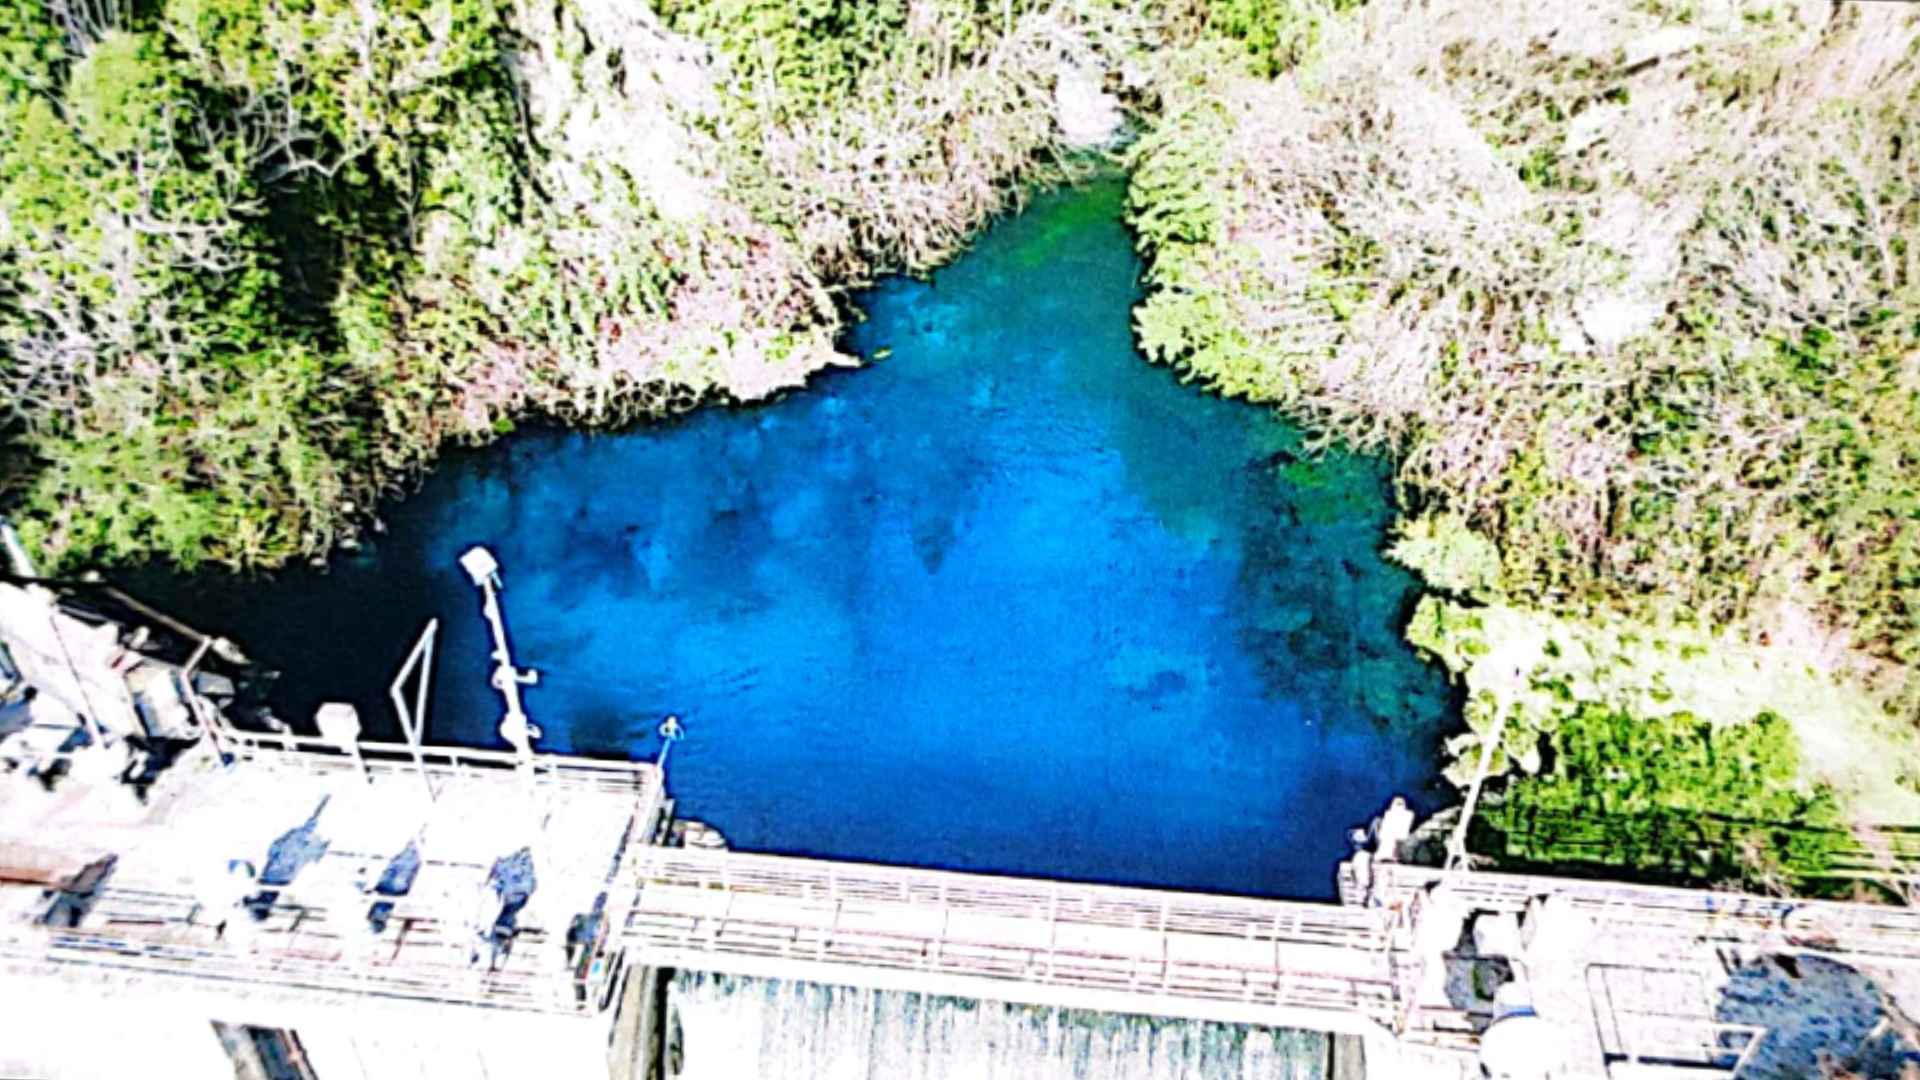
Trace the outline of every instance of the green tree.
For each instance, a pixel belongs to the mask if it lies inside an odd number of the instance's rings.
[[[1746,723],[1715,725],[1686,713],[1641,718],[1593,703],[1581,703],[1556,720],[1547,738],[1546,767],[1535,774],[1514,776],[1487,817],[1508,836],[1508,853],[1536,862],[1588,861],[1702,878],[1771,878],[1781,872],[1814,878],[1824,871],[1841,841],[1839,803],[1830,789],[1807,786],[1800,776],[1800,746],[1787,720],[1767,712]]]
[[[33,93],[12,104],[12,136],[0,161],[0,238],[12,254],[2,270],[12,302],[0,307],[0,335],[6,343],[5,377],[36,473],[22,500],[25,531],[52,549],[88,557],[151,550],[188,564],[210,558],[243,561],[281,558],[314,547],[314,524],[335,516],[342,487],[328,448],[331,391],[324,363],[276,321],[276,281],[257,220],[260,201],[243,132],[209,111],[160,41],[149,33],[107,33],[69,71],[58,99]]]

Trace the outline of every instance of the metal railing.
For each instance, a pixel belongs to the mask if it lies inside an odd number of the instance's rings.
[[[183,843],[173,814],[151,823],[104,827],[88,832],[124,855],[75,927],[43,924],[48,873],[21,876],[0,910],[0,958],[13,968],[51,972],[74,965],[125,974],[164,973],[204,980],[571,1013],[596,1008],[616,967],[601,956],[586,964],[566,962],[570,911],[548,911],[542,925],[522,925],[493,970],[488,948],[465,921],[488,871],[468,853],[434,855],[439,846],[429,834],[417,880],[404,896],[374,895],[364,885],[378,880],[394,852],[364,849],[367,836],[341,837],[274,900],[247,903],[261,912],[203,910],[179,851],[196,851],[199,841]],[[424,828],[436,811],[389,796],[396,784],[403,793],[423,775],[439,785],[442,799],[522,794],[517,756],[497,751],[370,742],[351,755],[315,736],[228,730],[227,752],[250,763],[224,788],[218,775],[188,791],[199,820],[229,804],[241,816],[278,806],[276,792],[318,791],[310,778],[365,779],[387,818],[418,813]],[[616,928],[624,921],[632,890],[617,883],[633,849],[645,845],[665,800],[659,772],[650,763],[541,756],[535,781],[539,796],[604,808],[579,820],[605,820],[601,842],[573,846],[570,864],[543,866],[541,888],[549,894],[607,896],[600,914]],[[391,905],[384,933],[372,933],[366,913],[374,902]]]
[[[622,936],[650,963],[757,974],[834,979],[863,985],[882,975],[885,985],[936,993],[977,994],[984,982],[1008,986],[1013,997],[1073,1003],[1081,991],[1146,1012],[1166,1012],[1174,1001],[1182,1014],[1244,1021],[1264,1010],[1326,1016],[1331,1029],[1390,1030],[1399,1016],[1393,972],[1385,954],[1388,929],[1382,913],[1319,903],[1295,903],[688,849],[651,849],[635,861],[639,895]]]

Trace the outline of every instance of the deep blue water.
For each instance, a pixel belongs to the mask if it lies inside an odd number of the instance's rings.
[[[1123,183],[1109,180],[1038,199],[929,282],[893,279],[868,292],[851,345],[878,360],[761,407],[705,410],[680,421],[611,435],[527,431],[486,450],[451,454],[417,494],[387,511],[388,533],[322,572],[302,569],[263,580],[146,580],[145,589],[286,672],[276,695],[283,716],[302,723],[320,699],[354,700],[371,726],[392,729],[383,687],[427,616],[443,619],[432,738],[497,746],[477,595],[454,561],[470,543],[490,544],[504,566],[506,612],[521,663],[543,674],[525,698],[552,751],[653,755],[659,717],[679,712],[690,736],[673,751],[669,779],[681,813],[715,823],[739,848],[1298,897],[1328,895],[1346,832],[1398,791],[1428,803],[1450,700],[1442,678],[1399,640],[1413,582],[1377,556],[1389,511],[1380,466],[1367,458],[1303,456],[1294,431],[1262,409],[1207,397],[1136,356],[1128,327],[1138,268],[1119,217]]]

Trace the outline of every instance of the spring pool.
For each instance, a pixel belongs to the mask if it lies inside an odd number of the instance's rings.
[[[262,578],[137,576],[135,587],[285,672],[273,693],[281,716],[304,725],[320,700],[355,701],[372,731],[394,730],[384,687],[426,618],[443,620],[430,730],[433,740],[499,746],[478,595],[454,561],[469,544],[488,543],[504,566],[504,603],[519,662],[542,673],[524,701],[554,751],[653,755],[661,716],[679,713],[688,735],[672,752],[669,783],[681,814],[712,822],[740,849],[1292,897],[1330,896],[1346,833],[1397,792],[1433,804],[1441,733],[1458,713],[1443,677],[1400,640],[1415,582],[1378,555],[1391,511],[1382,464],[1365,457],[1303,454],[1297,432],[1262,408],[1211,398],[1135,354],[1129,325],[1139,269],[1120,218],[1125,182],[1111,178],[1040,197],[927,282],[891,278],[865,293],[849,346],[873,360],[760,407],[720,409],[609,435],[527,430],[484,450],[450,453],[417,494],[385,511],[388,531],[328,564]]]

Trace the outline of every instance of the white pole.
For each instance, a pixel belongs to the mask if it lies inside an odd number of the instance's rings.
[[[438,619],[430,619],[390,685],[389,696],[395,708],[412,755],[413,761],[428,794],[430,803],[437,801],[437,794],[425,765],[421,748],[423,739],[433,658],[434,643],[437,635]],[[410,708],[403,692],[404,684],[409,675],[417,673],[415,699]]]
[[[179,683],[186,704],[211,739],[218,761],[226,762],[228,755],[220,724],[210,719],[209,715],[219,712],[195,689],[194,680],[199,666],[213,646],[213,638],[203,636],[201,641],[179,673]]]
[[[37,576],[36,569],[16,531],[9,522],[0,518],[0,547],[4,547],[8,565],[15,576],[23,578],[33,578]]]
[[[1502,708],[1497,717],[1491,737],[1481,745],[1481,751],[1476,773],[1450,843],[1445,869],[1451,871],[1467,867],[1466,837],[1468,827],[1474,813],[1495,752],[1501,746],[1510,709]]]
[[[658,732],[663,740],[664,745],[656,764],[661,776],[663,787],[667,760],[674,743],[684,736],[684,730],[677,716],[669,714],[659,726]]]
[[[50,629],[61,651],[68,672],[87,711],[82,718],[83,727],[90,733],[92,748],[103,753],[106,747],[106,733],[98,714],[98,709],[74,658],[62,629],[63,615],[60,611],[57,594],[41,586],[32,586],[31,591],[46,604]],[[126,703],[127,714],[131,715],[133,711],[130,699]],[[128,695],[123,679],[120,689],[123,697]]]
[[[499,564],[486,548],[477,545],[462,556],[459,562],[483,594],[483,613],[489,624],[494,644],[491,656],[494,662],[491,684],[502,696],[505,710],[499,729],[501,735],[517,752],[523,766],[532,766],[532,740],[541,737],[541,730],[530,722],[523,709],[520,697],[520,686],[537,684],[538,672],[518,669],[513,662],[498,593],[499,586]]]

